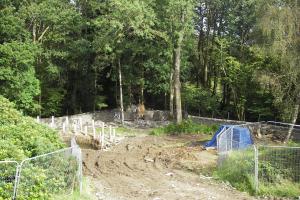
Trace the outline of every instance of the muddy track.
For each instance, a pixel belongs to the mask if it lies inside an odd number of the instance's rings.
[[[205,176],[210,169],[215,167],[217,157],[215,152],[211,151],[203,151],[199,145],[192,145],[202,139],[201,136],[171,137],[162,137],[148,136],[128,138],[123,141],[109,151],[83,150],[83,163],[85,175],[90,177],[95,195],[96,199],[114,200],[116,199],[125,200],[134,199],[145,200],[149,199],[153,200],[210,199],[226,199],[230,200],[235,199],[253,199],[246,194],[239,192],[225,184],[219,183],[209,177]]]

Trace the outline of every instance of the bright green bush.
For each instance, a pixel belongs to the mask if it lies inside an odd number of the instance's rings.
[[[35,120],[29,117],[25,117],[14,108],[14,104],[10,102],[2,96],[0,94],[0,160],[13,160],[20,161],[26,158],[32,157],[53,151],[64,147],[63,143],[59,138],[58,133],[44,125],[36,123]],[[54,165],[50,158],[49,162],[44,161],[45,167],[35,165],[24,169],[23,174],[22,181],[33,179],[27,188],[27,196],[22,199],[47,199],[45,195],[49,195],[49,189],[58,188],[64,188],[61,186],[67,182],[61,179],[63,171],[70,170],[71,165],[69,161],[62,158],[57,158],[58,160]],[[16,164],[1,164],[0,169],[0,200],[12,199],[13,184],[16,168]],[[45,181],[45,178],[48,173],[57,174],[59,178]],[[71,171],[75,169],[73,166]]]
[[[15,109],[13,104],[6,99],[0,95],[0,136],[1,140],[0,145],[0,160],[19,160],[25,157],[31,157],[52,151],[64,147],[63,143],[61,142],[57,133],[53,130],[49,128],[44,125],[36,123],[33,118],[21,116],[23,115]]]
[[[186,120],[179,124],[172,123],[164,127],[160,127],[155,129],[150,133],[153,135],[157,135],[168,134],[172,135],[189,134],[202,134],[200,133],[207,134],[212,134],[217,131],[218,127],[217,125],[210,125],[212,126],[202,124],[194,123],[194,122],[190,120]]]

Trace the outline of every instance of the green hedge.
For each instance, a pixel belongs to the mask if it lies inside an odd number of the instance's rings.
[[[0,95],[0,160],[10,160],[21,161],[21,160],[50,152],[63,148],[65,146],[59,138],[58,133],[44,125],[36,123],[34,119],[24,116],[14,108],[14,104],[8,101],[7,99]],[[21,183],[32,180],[26,189],[27,191],[26,196],[21,197],[18,199],[26,199],[30,200],[37,199],[47,199],[52,189],[57,188],[61,188],[66,182],[63,178],[62,173],[67,169],[67,173],[74,171],[75,166],[70,164],[70,160],[62,158],[56,158],[56,165],[51,165],[45,161],[44,166],[36,165],[29,166],[24,169]],[[15,165],[0,164],[0,200],[11,199],[12,195],[15,172]],[[52,180],[47,179],[50,174],[54,174],[57,173],[62,179],[53,178]],[[52,162],[51,159],[47,162]]]

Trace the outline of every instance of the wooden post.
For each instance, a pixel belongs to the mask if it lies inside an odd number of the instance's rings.
[[[95,126],[95,122],[96,121],[92,120],[92,123],[93,135],[94,140],[96,137],[96,131]]]

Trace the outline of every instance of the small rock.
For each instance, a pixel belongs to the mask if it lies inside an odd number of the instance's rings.
[[[171,172],[170,172],[164,175],[168,176],[173,176],[175,175]]]

